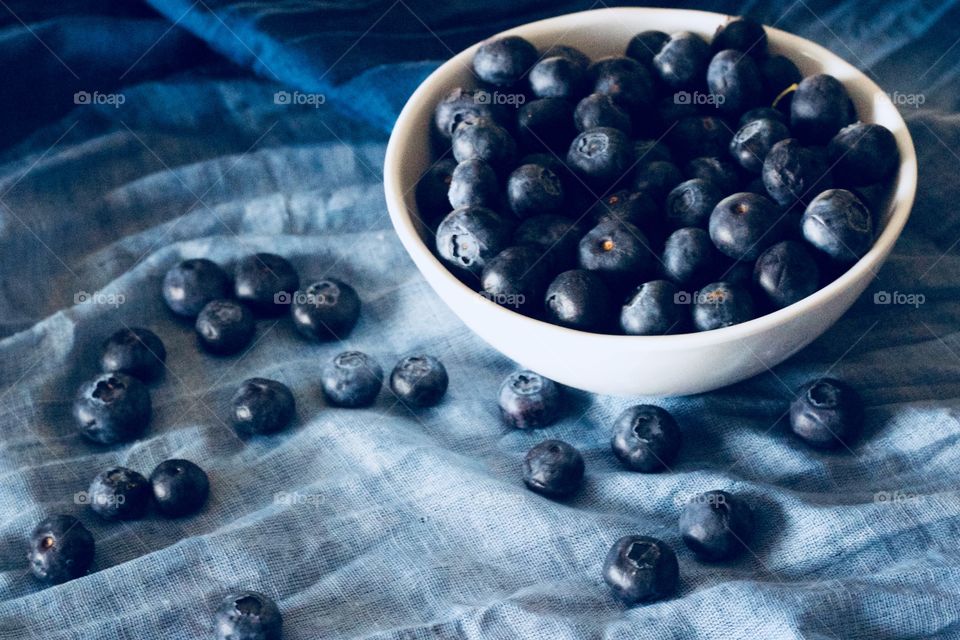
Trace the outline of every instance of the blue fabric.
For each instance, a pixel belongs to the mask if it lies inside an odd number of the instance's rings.
[[[957,80],[957,2],[701,3],[703,8],[747,13],[825,44],[870,72],[886,91],[924,95],[923,107],[904,106],[920,156],[920,188],[912,219],[876,283],[833,329],[789,362],[740,385],[697,397],[657,401],[676,413],[687,439],[673,472],[646,476],[623,471],[608,450],[609,424],[618,411],[637,400],[573,394],[564,420],[535,434],[510,430],[500,423],[494,399],[499,382],[516,367],[466,330],[422,280],[389,229],[380,181],[386,132],[407,94],[449,52],[500,28],[588,3],[273,2],[153,0],[152,6],[87,0],[50,4],[9,0],[0,6],[0,65],[5,89],[0,114],[0,632],[2,640],[210,639],[212,610],[223,593],[235,588],[255,588],[275,597],[285,616],[285,638],[883,638],[960,637],[960,499],[957,491],[960,462],[960,289]],[[364,301],[363,317],[345,345],[307,345],[284,322],[260,322],[255,346],[243,358],[213,358],[199,353],[191,328],[166,314],[157,292],[164,271],[184,257],[206,256],[226,264],[254,250],[289,256],[305,279],[329,274],[354,283]],[[146,436],[132,445],[98,448],[76,434],[69,413],[73,391],[95,372],[98,343],[124,325],[152,327],[167,343],[169,371],[152,389],[155,415]],[[145,473],[173,455],[198,461],[211,475],[212,498],[201,515],[112,525],[93,516],[73,499],[106,466],[120,463]],[[339,410],[323,405],[317,384],[320,365],[346,346],[368,351],[387,369],[403,355],[425,351],[443,359],[453,381],[445,403],[413,414],[385,391],[370,410]],[[867,403],[867,434],[852,453],[816,454],[786,436],[780,419],[798,384],[830,371],[859,387]],[[752,551],[730,563],[708,565],[695,561],[676,535],[678,503],[694,492],[718,488],[744,493],[755,505],[759,524]],[[627,532],[659,536],[679,550],[682,579],[677,598],[628,610],[613,601],[599,574],[610,543]],[[46,513],[75,513],[94,534],[98,545],[93,574],[46,590],[26,572],[25,548],[30,529]],[[268,439],[240,442],[225,424],[225,404],[240,381],[255,374],[279,379],[293,388],[299,407],[292,430]],[[555,504],[526,491],[518,480],[521,456],[546,436],[565,439],[585,452],[587,488],[569,504]],[[322,106],[275,104],[280,90],[324,93]],[[873,304],[880,291],[924,295],[921,306]],[[74,104],[78,91],[99,92],[101,104]]]

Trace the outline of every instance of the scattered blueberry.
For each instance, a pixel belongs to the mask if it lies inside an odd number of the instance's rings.
[[[609,316],[615,310],[611,293],[601,278],[593,272],[584,270],[571,270],[560,273],[548,287],[545,299],[546,315],[551,322],[566,327],[591,332],[602,332],[610,323]]]
[[[678,454],[681,444],[682,438],[680,429],[672,415],[660,407],[652,405],[636,405],[627,409],[620,414],[614,424],[611,446],[616,457],[631,470],[642,472],[652,472],[668,468]]]
[[[540,98],[560,98],[573,99],[582,93],[586,83],[586,65],[581,61],[565,56],[552,56],[543,58],[531,68],[528,77],[533,94]]]
[[[676,284],[684,286],[697,286],[709,280],[721,263],[721,257],[714,246],[707,231],[698,227],[682,227],[671,234],[665,242],[661,261],[664,276]]]
[[[573,117],[575,126],[578,131],[582,132],[599,127],[615,128],[629,135],[631,131],[631,122],[630,115],[613,100],[609,95],[598,93],[593,93],[580,100],[575,109]]]
[[[858,122],[844,127],[833,137],[828,146],[828,154],[834,175],[838,183],[851,186],[868,185],[887,179],[896,171],[900,163],[900,156],[896,141],[890,130],[881,125]]]
[[[569,101],[562,98],[542,98],[524,103],[520,108],[517,118],[517,140],[527,150],[545,150],[563,154],[566,150],[576,133],[573,121],[573,110]]]
[[[581,133],[571,143],[567,156],[567,162],[573,170],[588,182],[596,186],[607,187],[625,178],[632,165],[633,159],[633,145],[627,136],[620,130],[607,127],[601,127]]]
[[[321,386],[325,397],[330,404],[340,407],[356,408],[369,406],[373,404],[381,389],[384,375],[381,366],[369,355],[356,351],[347,351],[338,355],[325,365],[321,373]]]
[[[438,161],[425,172],[419,180],[416,189],[416,199],[419,216],[426,224],[432,226],[450,211],[448,196],[454,170],[458,164],[454,159],[447,157]]]
[[[630,41],[626,49],[626,56],[648,66],[652,65],[654,56],[658,54],[665,44],[670,40],[670,36],[664,32],[653,30],[649,30],[636,34]]]
[[[280,640],[282,636],[282,616],[276,604],[264,594],[252,591],[243,591],[226,596],[217,609],[214,618],[217,640]]]
[[[485,82],[499,86],[509,86],[518,82],[538,60],[538,54],[536,48],[529,42],[520,36],[507,36],[484,41],[478,48],[473,58],[473,69],[478,78]]]
[[[407,356],[399,361],[391,373],[389,383],[391,389],[398,399],[410,406],[417,407],[429,407],[438,404],[448,389],[448,375],[444,366],[437,358],[426,355]]]
[[[618,599],[629,606],[644,602],[651,602],[668,597],[676,591],[679,578],[679,567],[676,554],[667,544],[655,538],[638,535],[627,535],[616,541],[607,555],[603,567],[603,578]]]
[[[649,139],[641,139],[634,142],[635,156],[638,163],[643,164],[655,161],[660,161],[673,162],[673,155],[669,147],[661,141]]]
[[[510,226],[505,220],[491,210],[481,207],[466,207],[452,211],[447,215],[439,225],[436,236],[437,250],[441,258],[457,271],[479,276],[488,261],[505,248],[510,238]]]
[[[819,74],[804,78],[798,85],[791,102],[791,129],[797,137],[811,144],[825,144],[842,128],[855,121],[855,109],[842,83],[834,77],[826,74]]]
[[[713,182],[700,178],[694,178],[680,183],[670,191],[666,199],[665,208],[665,217],[671,228],[686,227],[706,227],[711,214],[716,206],[723,198],[722,192]]]
[[[710,47],[703,38],[696,34],[689,32],[681,32],[672,35],[653,58],[653,66],[660,78],[665,84],[674,89],[695,88],[703,81],[710,58]]]
[[[633,188],[648,195],[656,201],[661,202],[666,198],[670,191],[683,181],[683,177],[676,165],[668,161],[651,161],[639,167],[635,174]]]
[[[679,528],[683,541],[701,560],[718,561],[731,558],[746,548],[753,529],[753,516],[750,505],[740,498],[725,491],[713,490],[692,497],[684,507],[679,519]]]
[[[729,144],[733,134],[728,125],[722,120],[714,116],[689,116],[681,119],[667,132],[667,137],[674,155],[684,160],[700,157],[725,157],[728,153]]]
[[[748,321],[754,317],[754,308],[750,294],[744,286],[729,282],[719,282],[709,284],[699,290],[693,300],[692,318],[695,328],[699,331],[707,331],[721,328]]]
[[[529,429],[545,427],[554,422],[559,416],[563,400],[560,387],[553,381],[529,370],[522,370],[510,374],[501,385],[498,394],[498,402],[503,420],[511,426],[520,429]]]
[[[523,481],[530,490],[551,498],[565,498],[576,492],[582,484],[585,471],[584,459],[577,449],[565,442],[558,440],[546,440],[536,445],[528,451],[523,460]]]
[[[543,259],[543,253],[528,245],[507,248],[487,263],[481,277],[481,295],[502,306],[523,312],[528,315],[534,315],[541,307],[544,293],[550,281],[550,261]]]
[[[485,161],[496,171],[501,174],[511,167],[515,160],[517,151],[515,142],[508,131],[489,118],[478,118],[473,120],[466,120],[460,123],[454,131],[452,139],[452,153],[457,162],[461,162],[471,159],[479,159]]]
[[[93,537],[80,521],[69,515],[54,515],[44,519],[33,529],[30,540],[29,561],[32,574],[47,584],[53,585],[60,584],[85,575],[92,564],[95,551],[95,545]]]
[[[249,306],[254,312],[264,315],[278,315],[286,312],[293,295],[299,288],[299,276],[291,264],[283,257],[269,253],[257,253],[241,259],[235,267],[234,280],[235,297],[241,302]]]
[[[786,116],[780,111],[772,107],[757,107],[748,110],[741,115],[738,124],[742,128],[749,123],[758,120],[764,119],[773,120],[784,125],[788,124]]]
[[[597,60],[588,69],[588,74],[593,83],[593,92],[608,95],[618,104],[629,111],[643,110],[652,106],[653,82],[649,73],[644,66],[632,58],[621,56],[612,56]]]
[[[820,194],[809,203],[801,218],[801,228],[803,236],[810,244],[838,262],[854,262],[864,255],[871,247],[873,240],[873,220],[870,211],[856,195],[849,191],[841,189],[831,189]]]
[[[232,290],[229,277],[217,264],[209,260],[201,258],[186,260],[172,267],[166,274],[163,281],[162,290],[163,297],[167,305],[175,314],[186,317],[195,317],[209,301],[230,297]]]
[[[769,55],[759,62],[761,76],[763,81],[765,102],[771,104],[786,90],[793,85],[799,83],[802,79],[802,74],[794,63],[787,57],[780,55]]]
[[[576,266],[580,236],[584,235],[577,222],[558,215],[539,215],[527,219],[518,226],[513,236],[513,244],[531,246],[538,249],[551,266],[551,273]]]
[[[744,170],[759,174],[763,168],[765,158],[775,144],[790,137],[790,132],[784,124],[777,120],[765,118],[760,118],[749,121],[741,127],[733,137],[730,144],[730,152]]]
[[[758,59],[764,58],[767,51],[767,36],[763,25],[747,17],[739,17],[728,22],[718,28],[711,43],[713,51],[734,50],[741,54],[746,54]]]
[[[709,225],[710,237],[717,248],[726,255],[737,260],[753,260],[767,247],[779,240],[783,232],[782,215],[774,203],[765,197],[754,193],[742,192],[727,197],[719,202],[710,216]]]
[[[655,233],[659,231],[660,223],[660,210],[656,202],[644,192],[624,189],[610,194],[598,201],[588,214],[598,223],[609,222],[626,222],[635,226],[645,233]]]
[[[458,87],[454,89],[442,99],[435,109],[434,124],[442,139],[449,141],[460,124],[484,119],[499,121],[503,116],[501,106],[486,98],[488,94],[482,89],[466,89]]]
[[[352,331],[360,316],[361,304],[359,296],[351,286],[337,279],[327,278],[312,283],[296,295],[291,305],[291,316],[295,327],[303,336],[318,341],[339,340],[344,338]]]
[[[275,433],[287,427],[293,418],[295,411],[295,399],[289,388],[284,384],[274,380],[259,377],[245,380],[240,386],[231,400],[231,420],[235,430],[243,436]]]
[[[754,269],[754,282],[775,308],[784,308],[814,293],[819,287],[819,269],[811,253],[799,242],[787,240],[773,245],[758,257]]]
[[[525,164],[519,166],[511,173],[507,182],[506,192],[508,203],[511,209],[519,218],[523,219],[537,215],[555,213],[561,208],[564,202],[564,193],[562,183],[558,175],[548,168],[535,164]]]
[[[149,476],[155,502],[161,513],[168,517],[177,518],[197,513],[206,503],[209,493],[209,481],[206,473],[194,463],[184,459],[170,459],[160,463]]]
[[[579,247],[579,263],[581,268],[597,273],[603,276],[611,287],[621,289],[635,285],[650,271],[653,255],[647,239],[641,230],[628,222],[608,220],[600,223],[581,239]]]
[[[756,63],[752,57],[734,49],[720,50],[710,62],[707,72],[707,86],[719,110],[727,114],[734,115],[756,106],[761,102],[763,93],[761,75]]]
[[[87,494],[87,501],[95,513],[108,520],[134,520],[143,517],[149,508],[152,492],[149,481],[140,473],[124,467],[112,467],[98,474],[90,484]]]
[[[803,146],[797,139],[789,138],[776,143],[770,149],[763,161],[762,176],[765,188],[772,198],[780,205],[789,206],[797,202],[805,203],[822,191],[829,188],[832,184],[830,168],[824,153],[817,149]]]
[[[561,57],[580,64],[585,69],[590,65],[590,58],[584,53],[578,49],[568,45],[556,44],[549,47],[540,58],[545,59],[551,57]]]
[[[741,177],[737,166],[733,162],[721,159],[717,157],[703,156],[688,161],[684,167],[684,175],[689,179],[702,179],[713,184],[723,194],[730,194],[738,191],[741,183]]]
[[[144,380],[150,380],[159,376],[165,366],[166,352],[163,342],[155,333],[146,328],[135,327],[118,330],[104,342],[100,362],[104,372],[122,372]]]
[[[686,309],[677,303],[678,288],[672,283],[664,280],[654,280],[643,284],[630,296],[621,308],[620,319],[620,327],[626,335],[663,335],[681,332],[686,326]]]
[[[73,406],[73,414],[80,432],[89,439],[99,443],[111,444],[133,440],[145,430],[149,422],[151,414],[151,401],[149,392],[144,384],[134,377],[121,373],[103,373],[82,385]]]
[[[789,419],[791,430],[806,443],[817,448],[831,449],[843,446],[849,447],[861,432],[864,416],[863,402],[858,393],[849,385],[839,380],[830,378],[822,378],[810,381],[800,388],[797,397],[791,405]]]
[[[501,196],[496,173],[485,161],[475,158],[457,164],[450,178],[448,193],[449,206],[454,209],[471,206],[490,207],[495,207],[499,205]]]
[[[213,300],[202,309],[196,320],[195,328],[203,347],[211,353],[226,355],[237,353],[249,345],[253,338],[256,327],[254,316],[245,305],[233,300]]]

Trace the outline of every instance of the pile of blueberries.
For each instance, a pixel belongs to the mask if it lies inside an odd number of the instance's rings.
[[[722,490],[711,490],[685,499],[678,523],[681,539],[699,560],[710,562],[727,560],[748,549],[754,523],[753,506],[747,499]],[[861,430],[864,416],[862,399],[854,389],[839,379],[821,378],[810,381],[800,389],[788,412],[791,431],[809,446],[821,449],[849,448]],[[603,568],[603,578],[618,598],[629,605],[661,599],[673,595],[679,580],[679,561],[673,549],[661,539],[643,535],[627,535],[616,541],[607,555]],[[613,423],[611,441],[612,452],[624,467],[634,472],[651,473],[669,470],[680,452],[682,441],[681,429],[672,415],[663,408],[653,405],[635,405],[624,410]],[[509,376],[501,385],[498,399],[502,417],[507,424],[520,429],[548,427],[562,414],[564,403],[564,390],[554,382],[531,371],[519,371]],[[523,460],[523,481],[530,490],[555,500],[569,498],[582,486],[586,468],[584,459],[578,450],[562,440],[548,439],[530,449]]]
[[[301,335],[315,341],[333,341],[348,335],[360,317],[360,299],[353,287],[336,279],[321,279],[301,289],[298,273],[287,260],[271,253],[257,253],[239,260],[231,277],[218,264],[206,259],[184,260],[166,272],[161,294],[173,315],[193,322],[201,348],[214,355],[236,354],[249,346],[256,331],[256,320],[289,314]],[[73,404],[73,413],[78,431],[93,442],[106,445],[132,441],[143,433],[151,420],[152,406],[148,383],[160,378],[166,366],[167,351],[159,335],[143,327],[125,327],[107,338],[100,349],[99,374],[82,385]],[[200,467],[189,460],[171,459],[160,463],[147,478],[131,468],[114,466],[96,475],[87,490],[76,493],[75,501],[88,505],[97,516],[110,521],[130,521],[145,517],[152,504],[163,517],[176,518],[194,515],[204,507],[210,494],[210,479]],[[32,531],[28,556],[31,572],[46,584],[58,584],[87,574],[93,562],[95,547],[93,536],[77,517],[62,514],[45,517]],[[243,381],[229,403],[230,424],[240,438],[267,436],[284,430],[295,417],[295,399],[290,389],[279,381],[257,377]],[[374,359],[359,351],[346,351],[333,358],[320,371],[321,390],[330,406],[365,407],[374,403],[384,383],[384,372]],[[266,595],[251,591],[228,594],[215,614],[217,637],[223,640],[272,640],[280,638],[281,616],[277,607]],[[397,399],[412,409],[437,405],[447,391],[448,375],[440,360],[428,355],[411,355],[400,360],[389,375],[389,387]]]
[[[860,122],[843,83],[827,74],[804,77],[789,58],[769,52],[763,25],[740,17],[720,27],[711,43],[694,33],[641,32],[630,41],[624,54],[592,61],[578,49],[559,44],[541,52],[520,36],[501,37],[482,43],[472,59],[477,88],[455,88],[436,105],[433,136],[438,158],[416,185],[419,215],[435,234],[437,255],[457,277],[492,301],[529,316],[587,332],[656,335],[723,328],[793,304],[836,278],[871,248],[877,223],[873,213],[900,161],[894,135],[881,125]]]

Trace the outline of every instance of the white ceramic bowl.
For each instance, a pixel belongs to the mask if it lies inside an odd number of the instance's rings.
[[[827,72],[843,82],[855,103],[861,120],[882,124],[894,133],[903,160],[890,194],[878,214],[880,232],[872,249],[842,276],[814,294],[786,308],[741,324],[708,332],[663,336],[620,336],[585,333],[535,320],[501,307],[470,289],[453,276],[432,252],[433,235],[418,219],[414,185],[432,162],[430,142],[433,110],[440,99],[456,86],[475,86],[469,68],[476,45],[458,54],[429,76],[410,98],[394,126],[385,157],[385,193],[390,216],[402,243],[431,287],[468,327],[499,351],[522,365],[564,384],[593,392],[621,395],[682,395],[708,391],[743,380],[782,362],[826,331],[867,287],[901,233],[913,203],[917,178],[916,154],[907,127],[887,95],[865,75],[833,53],[805,39],[767,27],[770,50],[787,55],[807,75]],[[520,34],[541,49],[559,43],[576,46],[593,58],[623,53],[630,38],[643,30],[692,31],[709,38],[729,16],[701,11],[638,8],[611,8],[571,14],[527,24],[500,34]]]

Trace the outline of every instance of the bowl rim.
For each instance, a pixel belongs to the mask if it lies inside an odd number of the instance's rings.
[[[404,105],[394,125],[386,148],[384,164],[384,190],[391,221],[406,250],[420,270],[425,267],[412,254],[417,253],[440,278],[478,298],[477,303],[491,305],[491,313],[501,312],[503,321],[544,332],[543,339],[592,339],[613,346],[639,345],[656,350],[673,348],[681,344],[685,347],[717,345],[771,330],[818,308],[858,282],[869,272],[875,273],[895,244],[910,215],[914,203],[917,184],[917,158],[911,135],[902,115],[884,91],[865,74],[843,58],[815,42],[768,25],[763,26],[778,46],[792,51],[801,49],[815,60],[845,67],[873,96],[891,109],[900,125],[894,134],[901,157],[894,189],[889,194],[889,219],[869,251],[833,281],[810,295],[788,306],[738,324],[708,331],[661,335],[633,335],[592,333],[557,325],[510,310],[484,298],[457,278],[437,257],[420,236],[412,220],[416,216],[407,204],[408,195],[415,190],[416,183],[405,189],[401,183],[401,167],[404,155],[404,141],[427,106],[432,105],[436,85],[443,81],[452,68],[469,64],[469,58],[481,43],[475,43],[447,60],[423,80]],[[497,33],[490,38],[522,34],[529,29],[548,27],[586,15],[609,14],[611,19],[622,13],[640,15],[652,13],[694,14],[701,19],[715,18],[719,21],[733,17],[726,14],[699,10],[637,7],[616,7],[575,12],[523,24]]]

